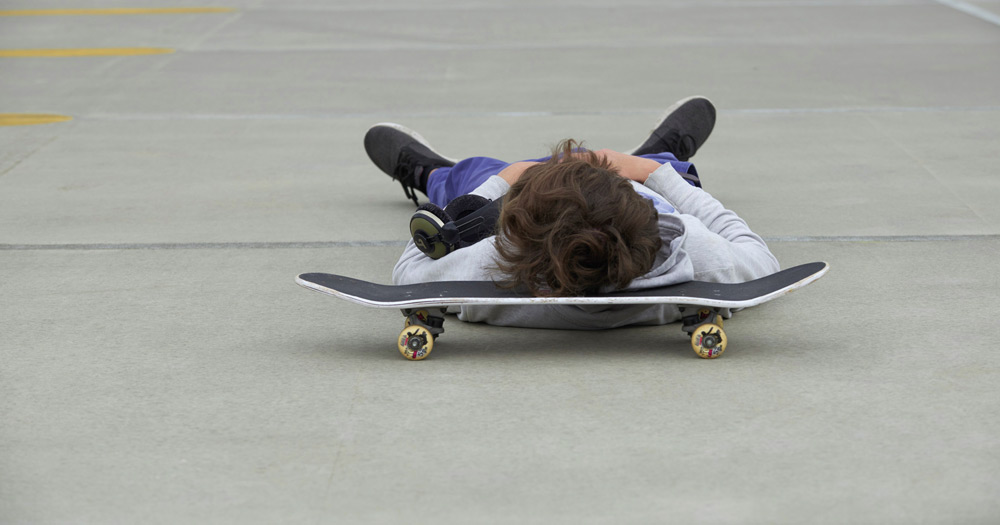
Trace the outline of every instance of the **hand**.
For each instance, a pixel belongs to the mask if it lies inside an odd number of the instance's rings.
[[[607,159],[618,171],[621,176],[640,183],[645,183],[651,173],[659,168],[661,164],[653,160],[626,154],[607,149],[594,151],[599,156]]]

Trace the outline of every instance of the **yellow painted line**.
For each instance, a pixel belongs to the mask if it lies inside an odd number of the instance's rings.
[[[175,51],[169,48],[144,48],[81,48],[59,49],[32,49],[4,50],[0,49],[0,57],[70,57],[93,56],[122,56],[168,54]]]
[[[101,8],[79,9],[52,9],[30,10],[0,10],[0,16],[54,16],[77,15],[136,15],[159,14],[189,14],[234,12],[236,8],[218,7],[189,7],[187,8]]]
[[[73,118],[69,116],[50,114],[0,114],[0,126],[16,126],[29,125],[44,124],[68,121]]]

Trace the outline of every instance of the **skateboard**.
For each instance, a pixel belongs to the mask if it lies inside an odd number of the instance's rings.
[[[452,306],[485,305],[620,305],[665,304],[676,305],[681,312],[682,330],[689,335],[693,349],[700,358],[713,359],[722,355],[728,345],[728,338],[723,328],[722,309],[745,308],[760,305],[808,285],[823,276],[830,269],[826,262],[815,262],[794,267],[751,281],[735,284],[727,284],[693,281],[662,287],[576,297],[537,297],[498,287],[490,281],[452,281],[430,282],[405,285],[383,285],[343,276],[323,273],[302,273],[295,280],[301,286],[368,307],[401,309],[404,317],[404,327],[397,340],[397,349],[409,360],[422,360],[431,353],[435,341],[444,331],[445,311]]]

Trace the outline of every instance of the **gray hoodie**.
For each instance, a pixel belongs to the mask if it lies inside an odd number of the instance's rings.
[[[648,176],[645,184],[632,183],[636,191],[656,200],[664,199],[675,209],[674,213],[658,213],[659,227],[664,243],[650,272],[632,281],[627,289],[642,289],[696,280],[725,283],[736,283],[755,279],[779,271],[779,265],[763,240],[751,231],[745,222],[705,191],[690,185],[667,163]],[[461,320],[507,326],[568,329],[604,329],[636,324],[654,325],[675,322],[682,316],[675,305],[514,305],[510,306],[467,306],[455,310]],[[496,266],[495,237],[490,237],[471,246],[457,250],[437,260],[427,257],[410,240],[393,272],[393,283],[398,284],[452,280],[503,280]],[[494,175],[472,193],[494,200],[504,195],[510,187],[503,179]]]

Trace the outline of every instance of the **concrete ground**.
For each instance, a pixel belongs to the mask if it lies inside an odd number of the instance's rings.
[[[802,0],[417,2],[233,0],[219,13],[0,16],[0,50],[154,47],[174,50],[151,56],[0,57],[0,113],[49,113],[73,117],[67,122],[0,128],[0,523],[997,523],[1000,518],[1000,359],[996,332],[1000,281],[1000,1]],[[539,155],[560,138],[573,136],[595,147],[627,149],[642,141],[667,104],[690,94],[708,95],[721,110],[714,135],[694,159],[709,190],[765,237],[785,267],[825,259],[832,272],[800,293],[739,314],[727,324],[731,348],[715,361],[698,360],[678,326],[587,333],[500,328],[450,321],[430,360],[406,362],[393,347],[402,320],[397,312],[365,309],[295,287],[296,273],[323,270],[388,283],[413,204],[367,160],[360,141],[368,125],[389,119],[417,129],[448,156],[489,155],[513,160]],[[165,6],[166,2],[2,0],[0,10]]]

